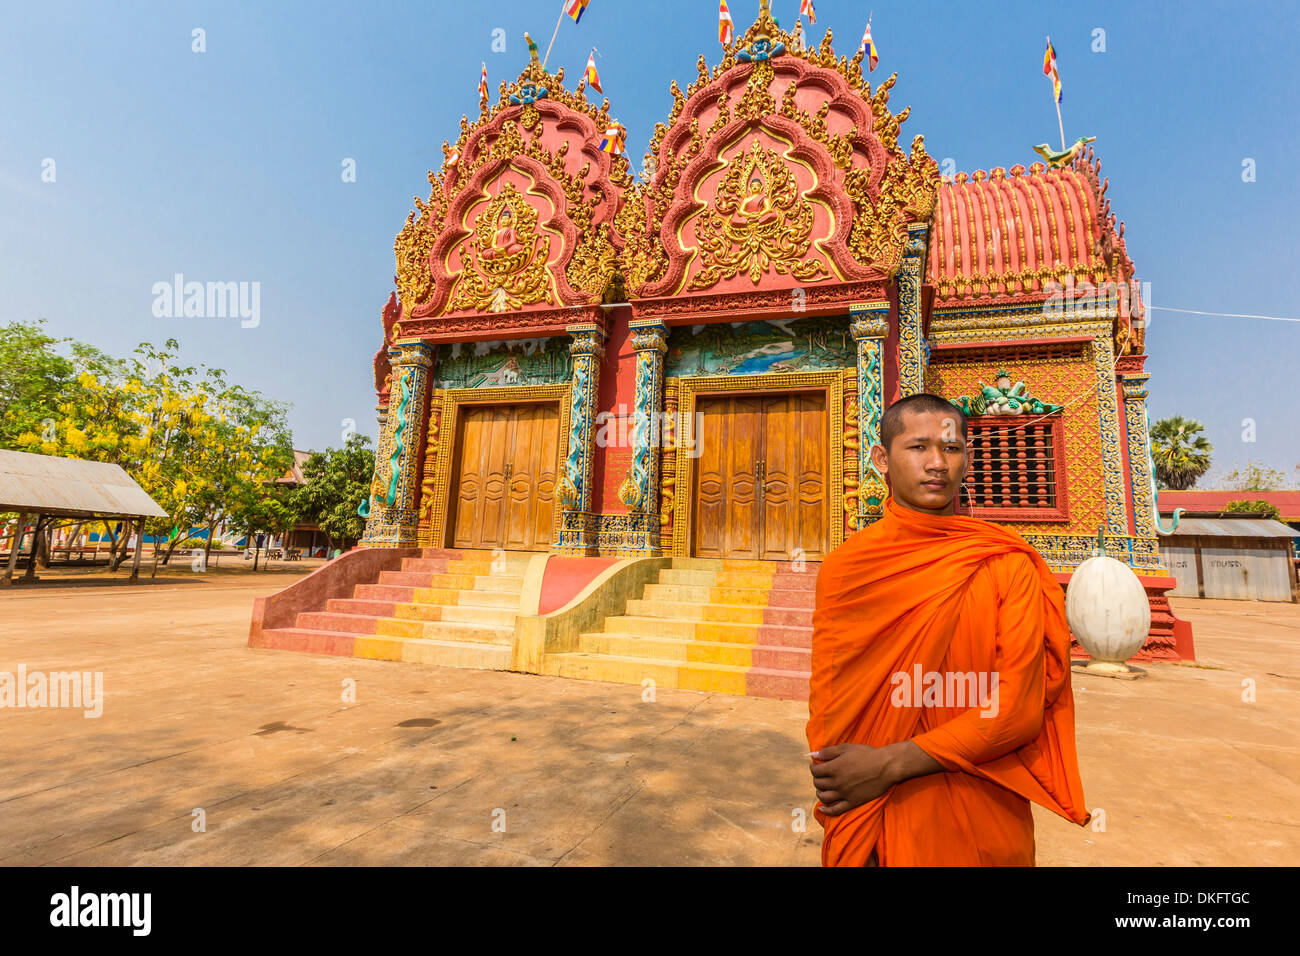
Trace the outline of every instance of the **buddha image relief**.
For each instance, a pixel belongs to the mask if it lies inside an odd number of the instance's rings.
[[[538,231],[538,212],[513,184],[506,183],[475,219],[471,235],[457,248],[463,267],[449,310],[506,311],[541,302],[552,303],[550,276],[547,269],[551,237]]]
[[[694,228],[699,247],[701,268],[687,286],[688,290],[707,289],[720,281],[745,274],[756,286],[769,271],[807,281],[830,275],[823,257],[810,251],[815,217],[814,204],[804,197],[793,172],[775,150],[764,148],[755,138],[748,149],[734,156],[728,163],[716,193],[713,205],[701,214]]]

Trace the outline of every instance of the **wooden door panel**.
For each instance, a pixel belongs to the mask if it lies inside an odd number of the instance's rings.
[[[456,511],[451,546],[476,549],[546,550],[550,543],[558,446],[558,409],[549,404],[532,403],[519,405],[485,406],[462,410],[459,440],[459,474],[455,499]]]
[[[731,400],[724,445],[728,462],[728,482],[726,490],[726,530],[725,555],[737,558],[757,558],[761,554],[761,512],[762,502],[755,467],[761,455],[763,408],[761,400],[736,398]]]
[[[483,480],[481,473],[483,454],[483,431],[478,425],[478,409],[469,409],[462,415],[457,442],[459,453],[459,475],[454,497],[456,510],[452,541],[453,548],[474,548],[475,531],[480,525],[480,504]]]
[[[755,477],[761,408],[755,400],[720,398],[700,400],[697,406],[700,434],[696,437],[701,453],[696,465],[697,480],[695,533],[695,554],[706,557],[738,557],[757,556],[758,497]]]
[[[552,542],[552,533],[554,521],[555,493],[560,432],[559,411],[557,406],[548,404],[538,407],[540,412],[540,436],[534,447],[536,460],[533,466],[535,477],[531,521],[533,532],[530,550],[548,550]]]
[[[510,458],[515,428],[513,417],[501,409],[485,408],[480,410],[485,446],[482,487],[480,494],[480,523],[474,534],[477,543],[471,547],[487,549],[502,546],[508,515],[506,468]]]
[[[789,393],[780,395],[701,398],[696,406],[701,422],[697,467],[694,548],[696,556],[790,560],[799,548],[808,559],[820,560],[826,552],[828,465],[826,400],[822,393]]]
[[[790,429],[798,454],[798,482],[794,505],[793,535],[789,543],[790,550],[800,549],[807,560],[821,560],[827,549],[828,515],[828,425],[824,395],[816,392],[799,396],[796,427]]]

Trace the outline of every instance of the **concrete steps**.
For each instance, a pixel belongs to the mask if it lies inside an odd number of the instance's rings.
[[[625,614],[606,618],[599,632],[582,633],[577,651],[546,656],[543,672],[557,676],[633,684],[651,680],[658,687],[792,699],[807,699],[811,656],[811,621],[818,565],[715,559],[676,559],[645,587],[641,598],[629,600]]]
[[[377,582],[355,585],[351,597],[329,599],[321,610],[298,613],[294,627],[265,630],[261,646],[335,655],[482,669],[508,669],[524,571],[532,554],[424,549],[418,557],[405,558],[400,569],[380,572]]]

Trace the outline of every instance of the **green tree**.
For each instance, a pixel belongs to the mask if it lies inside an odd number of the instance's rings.
[[[1286,475],[1279,470],[1267,467],[1261,463],[1248,461],[1245,466],[1236,467],[1224,477],[1223,484],[1225,488],[1244,491],[1269,491],[1280,490],[1286,484]]]
[[[1205,427],[1202,423],[1179,416],[1173,416],[1156,422],[1150,429],[1151,449],[1156,479],[1160,486],[1172,490],[1188,490],[1209,469],[1212,446],[1203,433]]]
[[[1262,499],[1252,500],[1238,499],[1227,502],[1223,510],[1228,513],[1246,513],[1263,514],[1275,520],[1280,520],[1281,516],[1278,508],[1270,503]]]
[[[314,521],[326,536],[330,551],[349,540],[357,540],[363,535],[365,522],[355,510],[368,496],[375,465],[375,455],[366,436],[353,433],[341,449],[328,448],[323,452],[314,452],[302,467],[305,483],[293,492],[293,506],[304,519]]]
[[[18,437],[27,434],[50,436],[55,423],[64,417],[61,406],[76,405],[81,397],[82,387],[79,380],[82,375],[112,375],[118,363],[92,346],[67,338],[56,338],[44,333],[44,319],[32,323],[14,322],[0,326],[0,448],[23,449]]]

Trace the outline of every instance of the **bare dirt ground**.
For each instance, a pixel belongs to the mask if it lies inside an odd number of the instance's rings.
[[[230,569],[204,576],[178,571],[139,587],[66,580],[0,592],[0,672],[102,671],[104,700],[99,718],[71,708],[0,709],[0,865],[185,864],[817,865],[821,830],[812,819],[802,703],[663,690],[645,702],[640,687],[248,649],[245,645],[252,598],[278,590],[313,564],[292,565],[265,575]],[[1199,665],[1150,665],[1148,679],[1130,682],[1076,676],[1077,728],[1085,794],[1105,829],[1080,828],[1036,808],[1039,865],[1295,865],[1300,856],[1300,608],[1290,605],[1176,599],[1176,612],[1194,623]]]

